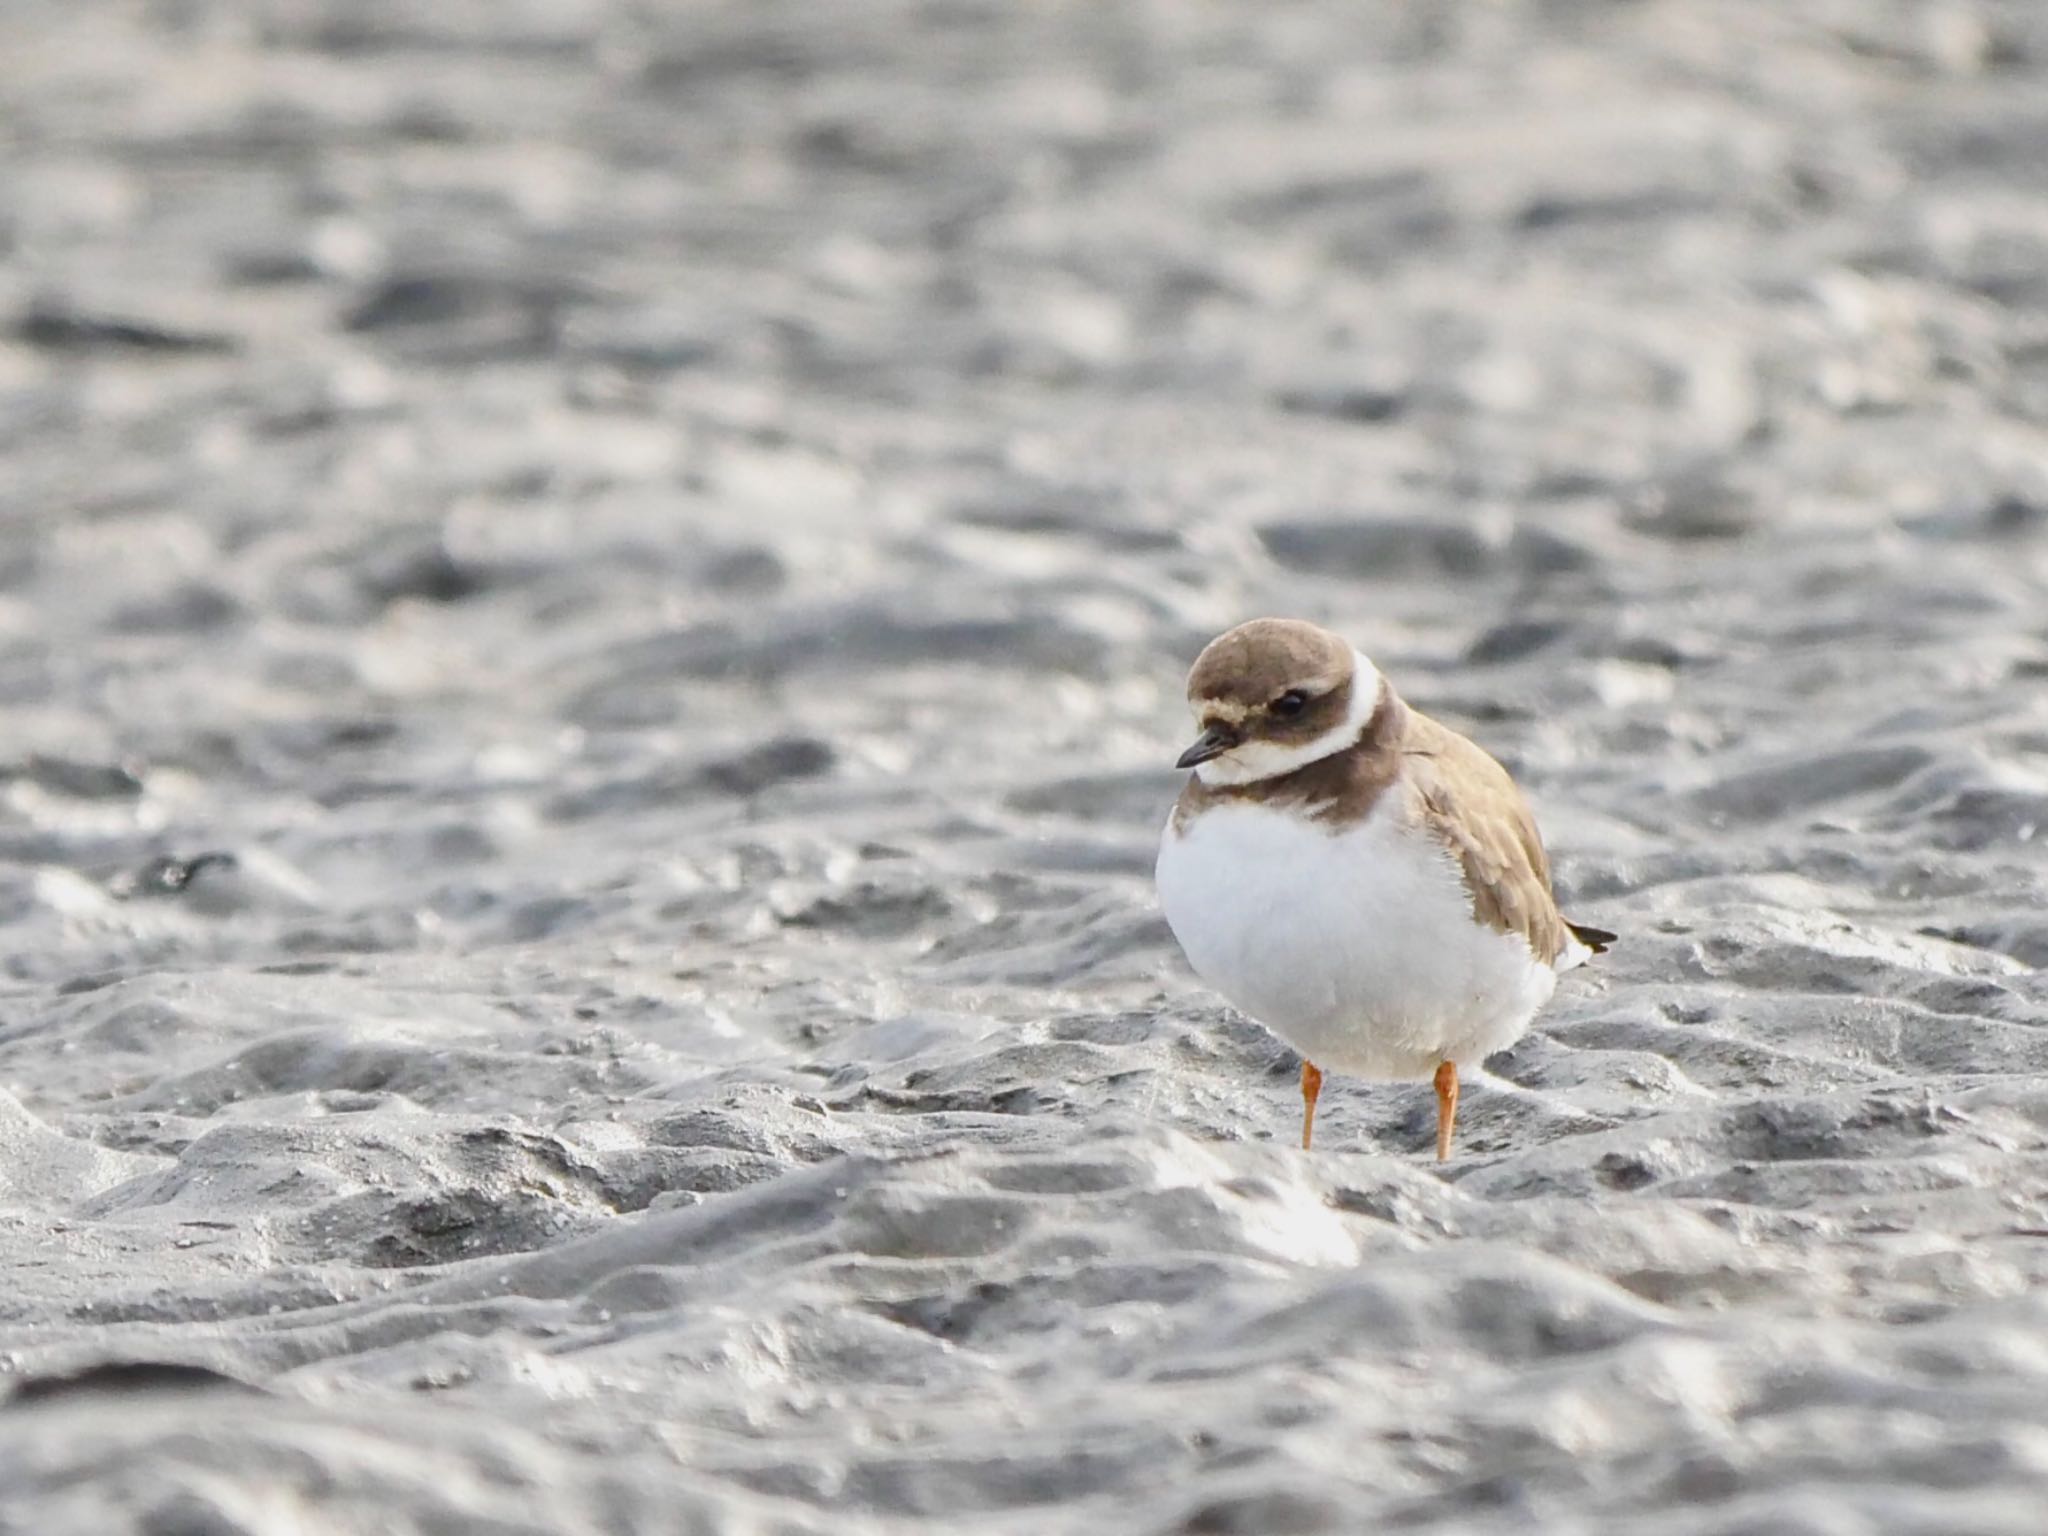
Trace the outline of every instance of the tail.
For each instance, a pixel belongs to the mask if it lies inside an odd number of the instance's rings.
[[[1566,926],[1571,935],[1587,948],[1593,954],[1604,954],[1609,946],[1617,941],[1617,934],[1566,920]]]

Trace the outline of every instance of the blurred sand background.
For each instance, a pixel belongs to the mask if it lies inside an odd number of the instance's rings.
[[[1512,0],[1393,4],[630,3],[626,0],[0,0],[0,1372],[0,1530],[10,1533],[1158,1533],[2039,1534],[2048,1464],[2048,211],[2048,9],[2030,0]],[[1312,1158],[1294,1151],[1293,1057],[1194,983],[1155,913],[1149,867],[1186,729],[1179,679],[1207,635],[1261,612],[1342,626],[1423,706],[1479,736],[1530,786],[1575,915],[1624,935],[1496,1069],[1532,1094],[1472,1092],[1455,1164],[1432,1165],[1425,1090],[1332,1080]]]

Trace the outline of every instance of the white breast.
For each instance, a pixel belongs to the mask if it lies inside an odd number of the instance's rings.
[[[1197,974],[1237,1007],[1274,1031],[1319,1066],[1369,1077],[1427,1077],[1443,1059],[1470,1065],[1517,1039],[1555,986],[1555,971],[1536,960],[1526,941],[1478,923],[1452,856],[1409,819],[1397,787],[1362,824],[1334,833],[1296,811],[1246,803],[1211,805],[1163,837],[1156,873],[1164,914]]]

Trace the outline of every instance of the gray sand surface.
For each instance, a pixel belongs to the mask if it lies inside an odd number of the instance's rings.
[[[2048,354],[2048,8],[2034,0],[1524,0],[1302,4],[497,0],[0,0],[0,1373],[0,1532],[1257,1535],[1334,1532],[2037,1536],[2048,1524]],[[1427,1089],[1332,1079],[1313,1157],[1295,1151],[1294,1058],[1198,987],[1155,913],[1149,864],[1186,732],[1179,677],[1208,634],[1274,611],[1339,624],[1423,706],[1479,736],[1530,786],[1574,914],[1625,936],[1494,1069],[1524,1091],[1472,1089],[1456,1163],[1433,1165]]]

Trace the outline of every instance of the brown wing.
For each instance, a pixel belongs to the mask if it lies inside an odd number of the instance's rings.
[[[1404,766],[1415,792],[1418,809],[1429,829],[1459,860],[1476,918],[1498,930],[1523,936],[1537,957],[1548,964],[1567,947],[1567,925],[1556,908],[1551,889],[1549,864],[1529,807],[1505,769],[1473,742],[1412,709],[1404,745]]]

